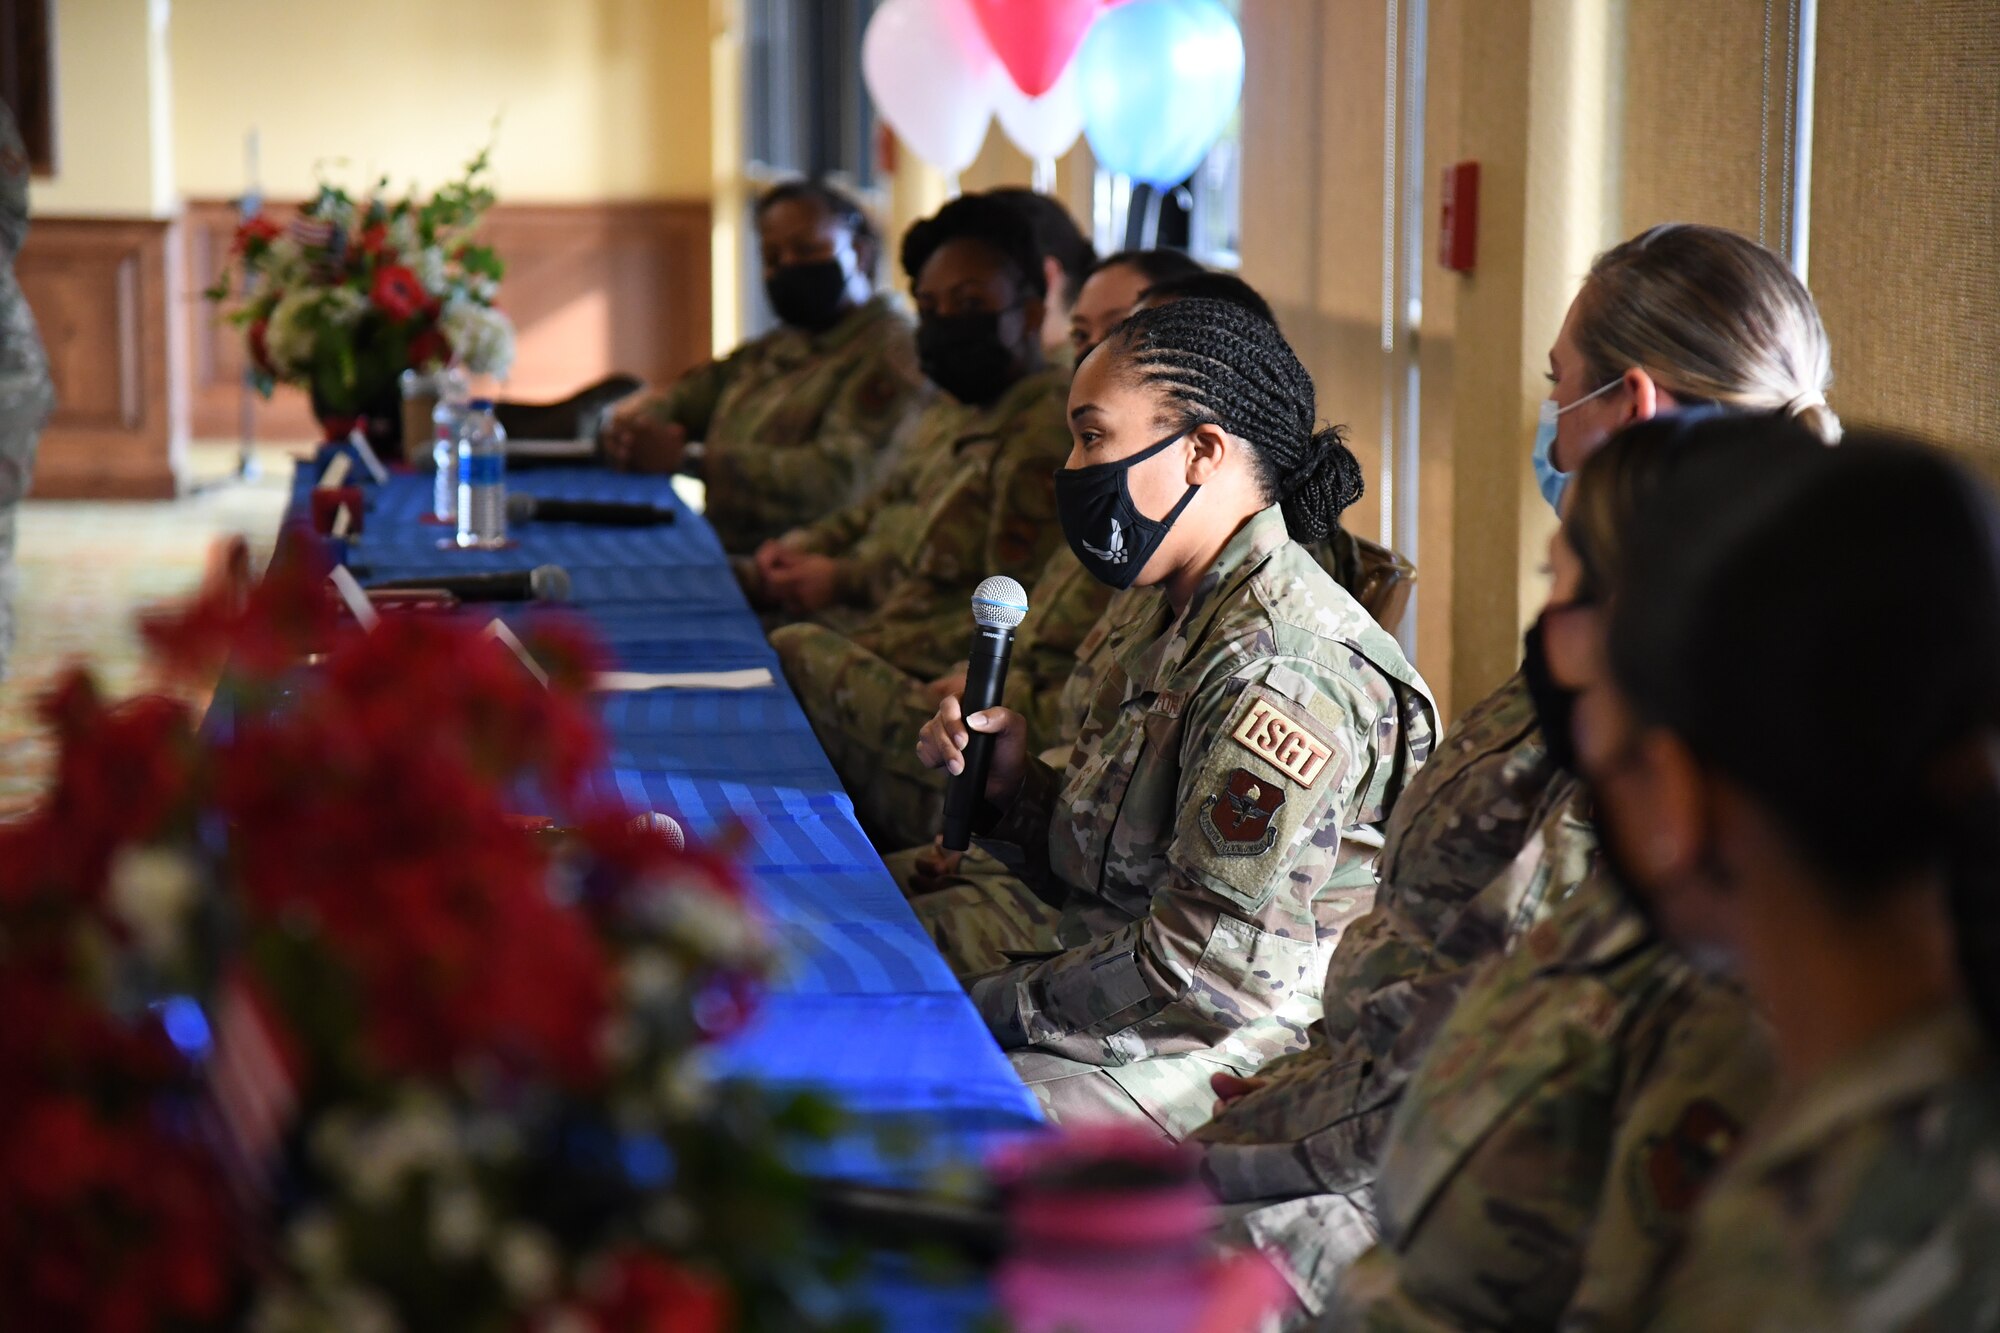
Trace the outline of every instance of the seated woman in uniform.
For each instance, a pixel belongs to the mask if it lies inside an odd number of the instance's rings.
[[[883,657],[802,649],[820,636],[796,629],[776,636],[788,663],[798,664],[794,687],[813,696],[808,710],[823,745],[854,802],[858,818],[878,847],[890,852],[929,843],[941,824],[944,776],[916,762],[914,737],[942,698],[964,689],[964,663],[934,678],[912,674]],[[1111,601],[1112,590],[1086,574],[1066,545],[1058,541],[1035,577],[1021,580],[1029,592],[1029,613],[1017,631],[1006,684],[1006,701],[1027,719],[1031,746],[1039,750],[1073,740],[1075,723],[1066,724],[1065,685],[1077,664],[1078,652]],[[1186,271],[1199,267],[1177,251],[1132,252],[1106,259],[1083,284],[1072,319],[1072,329],[1114,325],[1124,318],[1152,275]],[[961,653],[971,627],[969,604],[961,609],[960,623],[941,646]],[[821,668],[835,666],[844,673],[837,689],[820,687],[814,676]]]
[[[876,798],[906,794],[871,767],[872,756],[910,744],[912,724],[892,705],[898,694],[946,674],[963,654],[970,634],[970,596],[981,580],[997,573],[1032,582],[1062,540],[1054,509],[1054,473],[1068,447],[1062,416],[1067,375],[1040,360],[1041,271],[1027,227],[1008,206],[983,197],[967,195],[912,230],[903,250],[921,309],[918,342],[926,373],[947,394],[924,411],[897,475],[857,504],[788,539],[787,560],[775,566],[766,583],[783,603],[810,613],[849,594],[864,607],[847,632],[811,621],[787,625],[771,634],[788,679],[872,830],[882,827]]]
[[[1684,1232],[1692,1206],[1771,1093],[1769,1047],[1740,987],[1687,964],[1599,858],[1570,892],[1549,902],[1546,883],[1527,886],[1543,903],[1512,905],[1516,915],[1546,914],[1511,953],[1477,968],[1442,967],[1409,984],[1431,1006],[1456,1000],[1402,1093],[1381,1150],[1372,1196],[1381,1241],[1343,1273],[1330,1273],[1335,1326],[1388,1330],[1457,1327],[1536,1329],[1632,1327]],[[1625,585],[1622,541],[1673,478],[1713,457],[1754,479],[1767,467],[1824,452],[1820,439],[1781,415],[1728,415],[1710,407],[1658,418],[1629,429],[1583,463],[1550,558],[1561,590],[1543,617],[1543,651],[1553,688],[1542,726],[1555,754],[1574,756],[1571,700],[1601,675],[1607,616],[1617,614]]]
[[[1039,334],[1049,364],[1071,366],[1069,334],[1072,309],[1098,259],[1091,242],[1064,205],[1051,196],[1025,187],[1002,187],[987,191],[985,196],[1009,205],[1028,223],[1041,256],[1047,289],[1043,324]]]
[[[1125,250],[1099,260],[1082,285],[1069,313],[1068,334],[1074,364],[1079,364],[1118,324],[1134,312],[1147,291],[1165,281],[1206,272],[1201,265],[1183,252],[1175,249]]]
[[[1578,703],[1577,744],[1609,843],[1666,932],[1705,966],[1739,976],[1770,1025],[1785,1090],[1699,1204],[1678,1268],[1649,1306],[1654,1333],[1756,1333],[1792,1329],[1976,1330],[2000,1322],[2000,782],[2000,508],[1985,483],[1940,453],[1857,433],[1841,445],[1757,477],[1713,464],[1676,479],[1633,537],[1625,596],[1611,614],[1609,683]]]
[[[1229,1202],[1262,1204],[1243,1223],[1265,1248],[1283,1257],[1305,1309],[1315,1311],[1375,1231],[1368,1198],[1389,1118],[1469,971],[1509,947],[1570,892],[1589,864],[1595,841],[1577,783],[1558,763],[1537,720],[1537,698],[1559,707],[1562,693],[1549,682],[1540,627],[1530,632],[1524,669],[1458,720],[1389,823],[1376,909],[1341,942],[1326,982],[1326,1021],[1314,1029],[1309,1049],[1265,1067],[1252,1079],[1222,1078],[1215,1118],[1197,1131],[1215,1188]],[[1718,228],[1680,225],[1652,229],[1597,259],[1550,352],[1552,391],[1534,453],[1575,467],[1617,428],[1679,404],[1714,402],[1742,408],[1785,409],[1822,437],[1839,433],[1819,394],[1830,376],[1828,343],[1810,297],[1784,262],[1750,240]]]
[[[758,200],[755,211],[766,292],[781,327],[686,375],[665,391],[637,396],[618,407],[603,437],[612,465],[653,472],[687,471],[705,479],[707,517],[728,553],[747,556],[761,543],[855,499],[872,478],[880,456],[921,403],[923,388],[908,320],[891,295],[874,290],[880,244],[862,209],[842,193],[813,181],[778,185]]]
[[[1155,590],[1114,632],[1109,663],[1064,773],[1029,755],[1020,715],[1001,707],[965,718],[949,698],[920,735],[924,762],[959,770],[970,727],[996,737],[983,817],[990,846],[1011,848],[1027,883],[1064,904],[1055,929],[1018,922],[1004,901],[955,901],[947,913],[916,906],[994,1033],[1056,1121],[1136,1117],[1177,1138],[1205,1115],[1212,1072],[1245,1071],[1298,1043],[1319,1009],[1318,985],[1332,941],[1370,901],[1380,823],[1430,749],[1436,716],[1426,688],[1393,641],[1291,539],[1323,537],[1359,489],[1359,468],[1334,429],[1317,428],[1312,382],[1274,326],[1234,304],[1187,300],[1133,316],[1083,362],[1069,396],[1074,449],[1057,479],[1061,529],[1084,567],[1107,585]]]

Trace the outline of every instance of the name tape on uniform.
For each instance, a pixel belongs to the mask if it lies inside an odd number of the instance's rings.
[[[1258,698],[1231,734],[1233,739],[1302,785],[1311,786],[1321,774],[1332,757],[1332,750],[1296,720],[1288,716],[1269,700]]]

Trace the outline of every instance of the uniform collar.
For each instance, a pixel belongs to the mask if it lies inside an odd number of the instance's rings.
[[[1763,1174],[1810,1153],[1851,1124],[1875,1118],[1886,1111],[1917,1100],[1960,1079],[1990,1067],[1992,1057],[1970,1008],[1960,1003],[1906,1025],[1860,1047],[1787,1095],[1785,1111],[1772,1121],[1772,1129],[1745,1150],[1745,1169]]]
[[[1235,592],[1276,552],[1291,541],[1280,507],[1273,505],[1251,516],[1230,539],[1197,587],[1185,611],[1158,634],[1137,636],[1126,646],[1130,658],[1124,662],[1130,679],[1140,688],[1165,689],[1170,678],[1184,662],[1191,647],[1202,640],[1223,606],[1230,602]],[[1163,592],[1157,593],[1156,617],[1163,622],[1173,614]]]
[[[783,324],[776,333],[782,347],[802,357],[812,353],[823,353],[837,350],[853,343],[863,337],[883,319],[893,317],[896,308],[893,297],[889,293],[879,292],[849,312],[830,328],[816,334]]]

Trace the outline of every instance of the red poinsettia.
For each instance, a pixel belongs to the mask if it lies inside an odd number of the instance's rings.
[[[388,246],[388,228],[384,223],[374,223],[362,229],[356,245],[362,255],[372,258],[384,258],[391,262],[397,257],[394,249]]]
[[[414,272],[406,266],[391,263],[377,270],[372,285],[371,300],[392,321],[405,321],[413,318],[425,309],[429,298]]]
[[[451,364],[453,352],[451,343],[439,328],[432,326],[419,333],[411,341],[408,357],[410,369],[427,370]]]
[[[266,245],[281,233],[280,227],[268,218],[260,214],[247,219],[238,226],[235,232],[232,245],[232,254],[244,254],[254,246]]]
[[[614,1257],[601,1285],[582,1313],[596,1333],[725,1333],[735,1325],[733,1305],[727,1288],[716,1279],[681,1266],[655,1254],[631,1250]]]

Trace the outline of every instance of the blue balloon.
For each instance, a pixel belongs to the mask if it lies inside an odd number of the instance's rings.
[[[1216,141],[1240,101],[1244,72],[1244,46],[1236,21],[1217,0],[1131,0],[1099,14],[1076,58],[1084,116],[1084,131],[1100,167],[1163,188],[1190,177]]]

